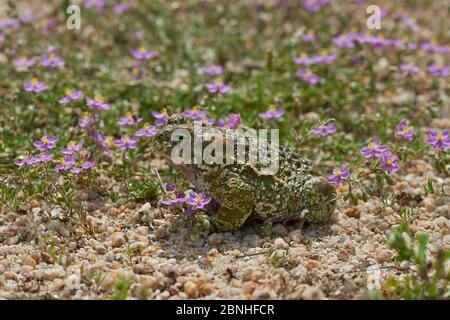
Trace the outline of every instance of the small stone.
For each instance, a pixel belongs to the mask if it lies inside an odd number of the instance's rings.
[[[65,285],[69,290],[73,290],[78,288],[80,284],[80,278],[77,274],[73,274],[71,275],[65,279]]]
[[[348,261],[349,258],[349,254],[347,250],[343,248],[341,248],[338,253],[338,256],[339,260],[344,261]]]
[[[264,288],[262,289],[258,289],[254,290],[253,295],[256,299],[269,299],[270,297],[270,290],[268,288]]]
[[[23,265],[20,269],[20,273],[23,274],[27,274],[34,270],[34,268],[32,266],[28,265]]]
[[[285,240],[281,238],[277,238],[276,240],[275,238],[274,244],[276,249],[286,249],[290,246],[284,241]]]
[[[290,248],[288,251],[288,255],[293,258],[303,257],[307,257],[311,255],[310,254],[308,250],[302,244],[301,246],[295,247]]]
[[[17,274],[13,272],[7,271],[5,271],[3,275],[6,280],[17,280]]]
[[[156,277],[148,275],[141,275],[140,278],[140,283],[141,285],[152,289],[153,290],[155,290],[158,286],[158,281]]]
[[[361,209],[358,207],[353,207],[348,209],[344,212],[347,217],[350,217],[358,219],[360,218]]]
[[[64,277],[65,273],[64,269],[61,267],[56,267],[49,269],[45,270],[44,274],[44,278],[47,280],[53,280],[57,278],[61,278]]]
[[[161,225],[163,226],[159,226],[155,231],[155,235],[157,239],[161,239],[168,238],[170,234],[168,229],[167,225]]]
[[[148,202],[146,202],[138,211],[138,213],[143,214],[147,214],[149,213],[151,208],[151,204]]]
[[[62,209],[59,207],[55,207],[50,210],[50,214],[51,218],[57,220],[55,219],[60,219],[64,218],[63,215]]]
[[[224,239],[224,238],[222,233],[212,233],[208,238],[208,243],[212,245],[217,245],[221,244]]]
[[[243,241],[248,243],[250,247],[256,247],[260,245],[262,241],[258,235],[254,234],[248,234],[250,235],[246,235],[243,239]]]
[[[302,294],[302,299],[307,300],[320,300],[324,299],[324,295],[320,288],[308,286],[309,287],[306,287]]]
[[[283,237],[288,235],[288,230],[281,224],[276,224],[272,227],[272,231],[275,235],[282,236],[284,236]]]
[[[190,298],[195,299],[198,297],[198,290],[197,286],[194,282],[190,281],[187,281],[184,285],[184,291]]]
[[[23,265],[27,265],[33,267],[33,268],[36,267],[36,262],[33,258],[26,256],[21,259]]]
[[[121,247],[126,241],[124,235],[120,232],[114,232],[110,237],[112,247]]]

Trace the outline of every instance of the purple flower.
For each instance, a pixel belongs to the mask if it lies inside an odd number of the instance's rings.
[[[450,139],[449,130],[438,131],[433,129],[428,132],[427,138],[427,142],[433,147],[435,151],[447,150],[450,149]]]
[[[6,37],[4,33],[0,32],[0,42],[1,42],[5,41]]]
[[[44,135],[40,140],[36,141],[33,143],[35,147],[41,151],[46,151],[52,149],[56,147],[56,141],[58,141],[58,136],[55,136],[51,137],[47,135]]]
[[[63,66],[66,63],[57,55],[57,51],[56,48],[52,46],[48,48],[47,53],[42,56],[40,61],[42,66],[54,68],[58,68]]]
[[[129,138],[128,136],[124,136],[117,140],[115,140],[115,145],[120,148],[120,149],[125,151],[131,149],[135,149],[137,145],[137,139],[135,138]]]
[[[448,66],[438,67],[438,66],[433,64],[433,65],[428,66],[428,70],[433,76],[438,77],[447,77],[450,73],[450,67]]]
[[[391,153],[392,152],[388,151],[382,154],[380,158],[380,162],[381,166],[382,169],[388,172],[395,172],[399,170],[398,164],[399,162],[399,158]]]
[[[147,50],[145,47],[141,46],[140,48],[136,49],[134,49],[130,51],[132,55],[135,59],[142,60],[149,60],[154,58],[158,56],[159,55],[158,52],[150,50]]]
[[[152,112],[153,117],[157,118],[156,119],[156,126],[160,127],[161,126],[165,125],[168,121],[169,117],[166,110],[164,109],[162,109],[161,112],[155,112],[157,111]]]
[[[136,118],[134,117],[132,112],[129,112],[117,122],[120,126],[132,126],[137,124],[139,123],[144,119],[138,117]]]
[[[16,166],[17,164],[20,168],[21,167],[25,165],[31,165],[43,163],[47,162],[52,160],[53,156],[51,153],[45,152],[43,153],[41,153],[34,156],[31,156],[24,160],[20,160],[16,161]]]
[[[202,192],[200,193],[190,192],[189,195],[186,200],[186,203],[190,205],[192,209],[197,210],[199,209],[203,209],[207,204],[211,202],[211,197],[207,196],[203,193]]]
[[[81,97],[83,93],[80,91],[74,91],[70,89],[66,89],[65,92],[66,96],[62,98],[59,100],[57,101],[61,104],[67,104],[77,100]]]
[[[157,129],[155,126],[151,126],[147,123],[145,123],[143,127],[144,128],[139,129],[135,134],[136,137],[151,137],[157,134]]]
[[[320,77],[314,74],[309,70],[305,69],[306,70],[300,70],[297,72],[297,76],[302,80],[312,85],[313,85],[317,84],[320,80]]]
[[[232,129],[237,127],[240,123],[241,119],[240,114],[229,114],[225,122],[223,119],[219,119],[217,125],[222,128],[227,128]]]
[[[414,132],[409,126],[408,120],[406,119],[402,119],[400,123],[396,128],[396,136],[400,138],[405,140],[412,141],[414,140]]]
[[[120,3],[115,5],[114,6],[114,13],[117,14],[121,14],[126,12],[130,10],[131,6],[127,3]]]
[[[205,86],[210,93],[216,94],[221,93],[221,94],[228,93],[231,89],[231,87],[222,83],[216,82],[212,83],[206,83]]]
[[[64,171],[68,171],[71,169],[75,162],[75,156],[71,155],[65,155],[55,167],[55,169],[57,172]]]
[[[164,205],[175,206],[176,206],[185,202],[186,202],[187,198],[184,192],[175,192],[175,188],[173,191],[169,190],[170,189],[165,190],[169,192],[168,198],[165,199],[160,202]]]
[[[28,69],[34,65],[36,59],[34,58],[27,59],[25,56],[23,56],[13,60],[14,65],[19,68],[22,69]]]
[[[37,20],[37,17],[32,15],[23,15],[19,17],[20,22],[24,24],[31,24]]]
[[[81,151],[83,146],[83,141],[82,141],[77,144],[70,142],[67,146],[67,148],[61,148],[60,152],[65,155],[72,155],[77,153]]]
[[[314,33],[311,31],[309,32],[308,33],[303,35],[301,39],[304,42],[314,42],[316,41],[316,37]]]
[[[313,129],[312,132],[317,135],[322,136],[322,137],[334,134],[336,131],[336,127],[334,123],[332,122],[329,123],[325,125],[320,125],[320,126]]]
[[[349,170],[349,166],[350,165],[346,164],[340,168],[334,168],[333,171],[332,176],[331,174],[328,178],[328,182],[331,184],[339,185],[342,181],[346,179],[350,176]]]
[[[317,64],[329,64],[333,62],[336,58],[336,55],[332,54],[325,54],[319,55],[307,56],[303,53],[302,55],[296,58],[294,58],[294,62],[297,64],[302,65],[308,65],[306,66]]]
[[[208,66],[201,68],[200,71],[209,75],[214,76],[221,75],[223,72],[223,67],[219,65],[208,65]]]
[[[99,95],[95,95],[95,97],[94,98],[86,97],[86,100],[87,104],[91,109],[101,111],[110,109],[110,107],[107,103],[103,102],[105,101],[105,98],[103,96]]]
[[[106,5],[106,0],[85,0],[84,3],[85,8],[90,9],[90,8],[94,8],[98,11],[103,11]]]
[[[384,145],[381,145],[380,141],[377,140],[372,142],[368,144],[368,146],[362,148],[360,151],[365,158],[368,159],[373,157],[377,157],[378,158],[383,154],[387,152],[388,152],[388,146]]]
[[[15,29],[20,27],[20,23],[18,19],[14,19],[7,18],[3,19],[0,19],[0,29]]]
[[[172,183],[168,183],[166,186],[166,188],[165,188],[167,192],[171,192],[175,191],[177,187],[176,188],[176,184]]]
[[[192,109],[184,111],[183,114],[184,116],[193,120],[200,120],[206,117],[206,110],[201,109],[197,106],[194,106]]]
[[[284,110],[278,109],[276,109],[276,107],[272,105],[264,112],[259,114],[259,118],[260,117],[264,119],[277,119],[281,118],[284,114]]]
[[[420,70],[421,69],[416,66],[408,64],[401,64],[400,67],[401,70],[407,73],[418,73]]]
[[[95,116],[87,112],[85,112],[82,118],[81,118],[79,122],[79,126],[84,129],[86,129],[92,126],[95,122],[96,121]]]
[[[42,82],[35,78],[34,77],[31,81],[27,82],[24,83],[23,87],[25,91],[29,92],[38,93],[48,88],[48,86],[46,83]]]
[[[331,2],[331,0],[301,0],[301,3],[306,10],[312,12],[316,12],[320,11],[323,6]]]

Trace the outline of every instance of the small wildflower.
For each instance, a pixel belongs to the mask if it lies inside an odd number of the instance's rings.
[[[82,141],[77,144],[70,142],[67,146],[67,148],[61,148],[60,152],[65,155],[72,155],[77,153],[81,151],[83,146],[83,142]]]
[[[175,188],[173,191],[169,191],[168,198],[161,200],[161,204],[171,206],[176,206],[185,202],[186,202],[187,198],[184,192],[175,192]]]
[[[381,155],[380,160],[381,167],[384,171],[389,172],[395,172],[399,170],[399,169],[398,165],[399,161],[398,157],[394,155],[389,151],[388,151],[386,152],[385,152]]]
[[[28,59],[27,57],[23,56],[22,56],[13,60],[14,65],[20,69],[22,70],[26,70],[32,67],[35,63],[35,60],[37,59],[33,58],[34,57]]]
[[[381,145],[380,141],[377,140],[369,143],[368,146],[362,148],[360,151],[365,158],[368,159],[373,157],[377,157],[378,158],[383,154],[388,151],[388,146],[384,145]]]
[[[135,136],[138,137],[151,137],[157,134],[157,128],[154,126],[152,126],[147,123],[145,123],[143,127],[137,131],[136,130]]]
[[[60,58],[57,54],[57,51],[55,47],[51,46],[47,49],[47,53],[42,56],[40,61],[42,66],[54,68],[58,68],[63,66],[65,64],[64,60]]]
[[[265,119],[277,119],[281,118],[284,114],[284,110],[278,109],[273,105],[272,105],[264,112],[259,114],[259,117]]]
[[[90,114],[89,112],[85,112],[79,122],[79,126],[84,129],[86,129],[90,127],[94,124],[96,120],[94,115]]]
[[[61,159],[59,163],[55,166],[55,170],[58,172],[63,171],[67,171],[71,169],[75,162],[75,156],[71,155],[67,155],[62,158]]]
[[[414,140],[414,132],[410,127],[407,119],[402,119],[400,123],[396,128],[396,136],[400,138],[405,140],[412,141]]]
[[[48,88],[48,86],[46,83],[42,82],[35,78],[34,78],[29,82],[25,82],[23,86],[24,90],[28,92],[38,93]]]
[[[336,131],[336,127],[334,123],[332,122],[329,123],[325,125],[322,125],[313,129],[312,132],[317,135],[322,136],[322,137],[334,134]]]
[[[134,58],[138,60],[149,60],[154,58],[158,56],[158,54],[156,51],[148,50],[145,47],[141,46],[140,48],[131,50],[131,53]]]
[[[297,76],[302,80],[312,85],[313,85],[317,84],[320,80],[320,77],[314,74],[309,70],[305,69],[307,70],[300,70],[297,72]]]
[[[134,117],[132,112],[129,112],[117,122],[120,126],[132,126],[137,124],[139,123],[144,119],[138,117],[136,118]]]
[[[85,8],[90,9],[90,8],[94,8],[98,11],[103,11],[106,5],[106,0],[85,0],[84,3]]]
[[[82,92],[80,91],[75,91],[71,89],[66,89],[65,92],[66,96],[57,101],[59,102],[57,103],[63,104],[67,104],[77,100],[82,96]]]
[[[450,149],[450,137],[449,130],[438,131],[433,129],[428,132],[427,139],[428,144],[429,144],[433,147],[435,151],[447,150]]]
[[[328,178],[328,182],[331,184],[339,185],[342,181],[346,179],[350,176],[349,171],[349,166],[350,165],[346,164],[340,168],[334,168],[333,171],[332,176],[331,174]]]
[[[119,15],[120,14],[124,13],[130,10],[131,8],[131,6],[127,3],[119,3],[115,5],[114,6],[114,13]]]
[[[227,117],[226,121],[222,119],[219,119],[217,125],[222,128],[230,129],[234,129],[235,128],[240,124],[241,120],[240,114],[229,114]]]
[[[401,64],[400,67],[401,70],[406,73],[416,73],[420,72],[420,68],[416,66],[408,64]]]
[[[91,109],[101,111],[110,109],[110,107],[107,103],[103,102],[105,101],[105,98],[103,96],[99,95],[95,95],[95,97],[94,98],[86,97],[86,100],[87,104]]]
[[[184,116],[193,120],[200,120],[206,117],[206,110],[202,109],[199,108],[201,107],[195,106],[192,109],[184,111],[183,114]]]
[[[310,66],[308,65],[323,64],[329,64],[333,62],[336,58],[336,55],[332,54],[315,55],[311,56],[306,56],[307,55],[303,54],[300,56],[293,59],[296,64]]]
[[[52,149],[56,147],[56,141],[58,141],[58,137],[56,136],[51,137],[47,135],[45,135],[39,140],[34,142],[34,146],[41,151],[46,151]]]
[[[207,196],[203,193],[202,192],[200,193],[190,192],[189,195],[186,200],[186,203],[190,205],[192,209],[197,210],[199,209],[203,209],[207,204],[211,202],[211,197]]]
[[[228,85],[222,83],[216,82],[212,83],[206,83],[205,86],[207,88],[208,92],[215,94],[221,93],[222,94],[227,93],[231,91],[231,87]]]
[[[131,149],[135,149],[137,145],[137,139],[135,138],[129,138],[128,136],[124,136],[120,138],[122,139],[115,140],[115,145],[120,148],[120,149],[125,151]]]
[[[217,76],[222,74],[223,72],[223,67],[219,65],[209,65],[200,69],[201,72],[212,76]]]
[[[439,67],[439,66],[433,64],[433,65],[428,66],[428,70],[433,76],[438,77],[447,77],[450,73],[450,67],[448,66]]]
[[[316,41],[316,37],[314,33],[311,31],[309,31],[309,32],[303,35],[301,39],[304,42],[314,42]]]
[[[165,125],[168,121],[169,117],[167,113],[166,109],[162,109],[161,112],[155,112],[157,111],[152,112],[153,117],[157,118],[156,119],[156,126],[160,127],[161,126]]]

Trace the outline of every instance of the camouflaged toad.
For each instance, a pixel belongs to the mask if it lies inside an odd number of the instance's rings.
[[[172,141],[172,132],[176,129],[188,130],[194,138],[194,123],[180,115],[173,115],[167,124],[159,130],[155,138],[156,149],[177,169],[183,172],[188,180],[199,190],[211,196],[220,206],[217,212],[209,215],[209,219],[219,232],[225,232],[240,228],[250,217],[270,222],[276,222],[299,218],[311,223],[327,222],[334,210],[336,202],[336,191],[318,171],[312,163],[282,146],[279,146],[279,168],[277,172],[271,175],[263,174],[260,165],[247,163],[239,164],[181,164],[175,165],[171,160],[171,151],[180,141]],[[226,131],[223,129],[202,125],[205,130],[212,129]],[[248,144],[248,140],[240,140]]]

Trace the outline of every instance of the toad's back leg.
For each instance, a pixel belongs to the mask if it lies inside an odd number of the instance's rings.
[[[216,227],[219,232],[226,232],[240,228],[251,214],[253,209],[254,195],[252,187],[248,184],[237,174],[228,170],[226,170],[204,178],[209,180],[209,193],[220,205],[218,212],[211,217],[212,224]]]

